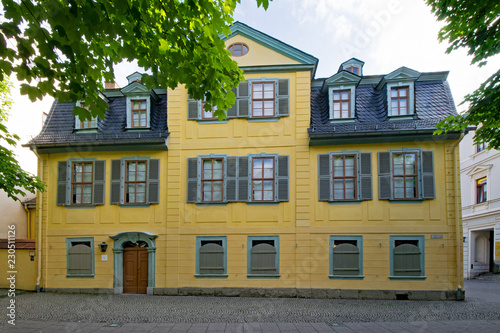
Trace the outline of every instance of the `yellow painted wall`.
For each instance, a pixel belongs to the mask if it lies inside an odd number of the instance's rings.
[[[263,46],[250,39],[240,35],[237,35],[225,41],[227,47],[234,43],[243,43],[247,45],[249,49],[248,53],[246,55],[242,56],[233,57],[234,60],[237,61],[240,67],[245,66],[277,65],[290,64],[298,64],[300,63],[279,53]]]
[[[35,290],[37,271],[37,261],[30,261],[29,252],[34,250],[28,250],[16,249],[15,252],[15,290]],[[8,256],[9,254],[7,249],[0,249],[0,261],[2,264],[0,272],[0,288],[10,288],[10,281],[6,279],[13,275],[6,269],[8,260]]]

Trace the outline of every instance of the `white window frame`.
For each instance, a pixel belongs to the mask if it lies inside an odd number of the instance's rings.
[[[127,125],[127,129],[135,130],[148,129],[150,128],[151,114],[150,110],[151,106],[151,98],[149,93],[146,95],[135,95],[127,96],[126,101],[126,109]],[[146,108],[147,122],[146,127],[133,127],[132,125],[131,106],[133,101],[138,101],[140,100],[146,100]]]
[[[331,121],[337,121],[350,120],[354,118],[355,118],[355,85],[343,85],[339,86],[328,87],[329,101],[329,106],[330,114],[329,116]],[[333,110],[333,92],[336,91],[343,91],[345,90],[349,90],[350,92],[350,113],[348,118],[334,118],[333,115],[334,115]]]

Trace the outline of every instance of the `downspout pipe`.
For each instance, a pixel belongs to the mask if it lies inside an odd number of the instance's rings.
[[[37,251],[38,253],[38,269],[37,267],[38,272],[36,282],[36,292],[39,293],[40,291],[40,285],[42,270],[42,200],[43,196],[41,191],[37,191],[37,197],[38,219]],[[35,149],[31,149],[37,157],[39,164],[39,175],[43,182],[43,161]]]
[[[463,271],[463,266],[461,265],[460,258],[463,239],[462,241],[460,226],[460,215],[461,213],[459,209],[460,205],[459,196],[460,198],[460,190],[458,185],[459,181],[459,172],[457,172],[457,167],[459,171],[459,165],[457,165],[458,152],[458,146],[461,141],[467,132],[462,132],[459,139],[452,145],[453,149],[453,158],[454,178],[455,216],[456,247],[456,267],[457,289],[456,300],[461,301],[465,300],[465,296],[461,286],[460,281],[461,271]]]

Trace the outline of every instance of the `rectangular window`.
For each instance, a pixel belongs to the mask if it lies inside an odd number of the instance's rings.
[[[476,203],[479,204],[487,201],[487,179],[485,176],[484,178],[478,179],[476,182],[476,187],[477,199]]]
[[[79,129],[92,129],[97,127],[97,118],[92,116],[90,120],[82,120],[84,121],[79,120],[78,116],[76,116],[79,124]],[[88,110],[88,106],[86,106],[84,102],[81,102],[80,105],[81,108],[84,108]]]
[[[350,90],[344,90],[340,91],[333,91],[333,118],[335,119],[350,118]]]
[[[362,251],[363,247],[362,236],[332,236],[330,238],[330,278],[349,279],[363,279],[363,264]]]
[[[147,161],[126,161],[126,174],[125,187],[126,191],[125,198],[125,203],[129,203],[133,204],[137,203],[141,204],[146,202],[147,175]]]
[[[345,70],[354,74],[359,75],[359,67],[350,66],[350,67],[345,68]]]
[[[204,108],[205,104],[209,103],[205,101],[202,101],[201,105],[201,109],[202,119],[215,119],[214,112],[217,110],[215,106],[212,107],[211,110],[207,111]]]
[[[391,116],[402,115],[409,115],[409,87],[392,87],[391,90]]]
[[[252,82],[252,117],[275,117],[275,82]]]
[[[212,158],[210,159],[202,159],[202,178],[201,182],[202,190],[202,201],[207,202],[223,202],[224,162],[224,158]]]
[[[144,100],[132,100],[131,103],[131,111],[132,127],[137,128],[147,127],[147,102],[144,98]]]
[[[227,277],[227,236],[196,236],[196,277]]]
[[[395,199],[411,199],[418,198],[418,178],[417,157],[417,153],[392,153],[393,165],[393,191]]]
[[[265,157],[261,158],[253,157],[252,160],[252,173],[251,182],[252,190],[252,201],[274,201],[275,166],[275,157]]]
[[[71,192],[72,193],[71,200],[71,204],[80,205],[88,205],[92,204],[92,197],[93,181],[94,177],[93,172],[93,162],[72,162],[72,169]]]
[[[80,238],[66,238],[67,250],[67,277],[94,277],[94,241],[92,237],[84,237]]]
[[[264,277],[275,278],[279,277],[279,236],[248,236],[247,255],[247,269],[248,277]]]
[[[476,147],[476,153],[478,153],[486,149],[486,144],[484,143],[479,143],[481,144],[477,144]]]
[[[333,158],[333,200],[352,200],[357,199],[357,190],[356,192],[357,184],[357,172],[356,168],[357,160],[357,155],[335,155]]]
[[[421,235],[417,235],[415,236],[390,236],[390,243],[391,255],[390,259],[391,269],[391,279],[425,279],[425,258],[424,254],[425,248],[425,236]]]

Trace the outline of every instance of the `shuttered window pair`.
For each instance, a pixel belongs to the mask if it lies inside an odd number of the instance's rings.
[[[289,157],[285,155],[271,154],[252,154],[240,157],[235,156],[213,155],[201,155],[195,158],[187,158],[187,202],[198,203],[255,202],[274,202],[289,201]]]
[[[236,97],[235,103],[227,111],[227,118],[272,118],[285,116],[289,116],[289,79],[280,79],[262,78],[260,79],[250,79],[240,83],[238,87],[232,90]],[[202,101],[191,99],[188,95],[187,106],[189,120],[205,120]]]
[[[279,236],[248,236],[247,255],[247,271],[248,277],[279,277]]]
[[[159,159],[151,159],[148,157],[135,157],[133,158],[123,158],[119,160],[111,160],[111,169],[110,204],[128,205],[159,204],[159,193],[160,163]]]
[[[66,161],[58,161],[57,189],[57,196],[56,201],[57,205],[68,206],[92,206],[104,204],[105,186],[105,161],[101,161],[94,159],[70,159]]]
[[[66,238],[67,250],[67,277],[94,277],[94,242],[92,237],[84,237],[80,238]]]
[[[398,200],[431,199],[435,198],[434,166],[433,157],[433,151],[423,151],[419,149],[405,149],[401,150],[390,150],[387,152],[378,152],[378,159],[379,191],[379,199],[392,200]]]
[[[404,235],[402,236],[390,236],[391,258],[391,274],[390,278],[395,279],[425,279],[425,259],[424,254],[425,246],[424,242],[426,237],[422,235]]]
[[[319,201],[336,201],[359,200],[372,200],[372,172],[371,153],[362,153],[358,151],[342,151],[338,152],[331,152],[328,154],[322,154],[318,155],[318,176]]]
[[[358,279],[363,278],[363,241],[362,236],[338,236],[332,235],[330,238],[330,278],[353,279]]]
[[[227,277],[227,236],[198,236],[196,239],[196,277]]]

